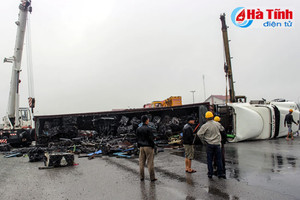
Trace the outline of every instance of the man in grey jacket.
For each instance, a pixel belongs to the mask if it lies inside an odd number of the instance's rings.
[[[215,154],[217,161],[217,167],[218,177],[221,178],[226,178],[225,174],[223,172],[222,160],[221,147],[221,136],[220,131],[224,130],[223,126],[219,126],[219,124],[213,120],[214,115],[211,111],[207,111],[209,112],[206,112],[205,117],[207,121],[200,129],[197,133],[197,134],[201,140],[204,140],[207,144],[207,156],[208,176],[210,178],[212,178],[213,172],[213,164],[212,164],[214,156]]]

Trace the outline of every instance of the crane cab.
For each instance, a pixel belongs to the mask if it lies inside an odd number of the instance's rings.
[[[31,112],[29,108],[20,108],[19,111],[20,121],[20,125],[22,129],[32,128],[32,116]]]
[[[2,131],[0,128],[0,143],[8,143],[12,145],[13,146],[20,146],[18,145],[25,146],[29,146],[34,139],[34,134],[35,130],[32,127],[32,116],[31,112],[29,108],[19,108],[19,122],[20,126],[18,127],[13,127],[11,126],[15,119],[8,119],[8,117],[4,117],[4,125]]]

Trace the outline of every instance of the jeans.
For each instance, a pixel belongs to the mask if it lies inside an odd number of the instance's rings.
[[[220,145],[215,145],[207,144],[207,161],[208,171],[208,175],[211,176],[213,175],[213,163],[214,155],[216,156],[217,166],[217,170],[218,176],[222,176],[224,175],[223,172],[222,159],[222,155]]]
[[[222,158],[222,162],[223,174],[226,175],[225,162],[225,151],[224,144],[221,144],[221,150]],[[216,155],[214,155],[213,163],[213,167],[216,168],[217,168],[217,162]]]

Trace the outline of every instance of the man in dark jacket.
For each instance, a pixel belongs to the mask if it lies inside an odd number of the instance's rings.
[[[288,114],[285,117],[284,123],[284,127],[286,127],[287,124],[288,130],[288,134],[286,138],[286,140],[289,140],[289,135],[291,135],[291,139],[293,140],[294,139],[293,135],[292,126],[292,122],[296,124],[297,125],[299,124],[295,122],[293,118],[293,114],[292,116],[293,111],[294,110],[290,109]]]
[[[152,130],[148,125],[149,121],[148,117],[145,114],[141,119],[143,125],[137,129],[136,134],[137,132],[137,140],[138,146],[140,150],[139,158],[140,176],[141,181],[143,181],[145,177],[144,176],[144,167],[147,160],[147,165],[150,176],[150,180],[152,181],[156,181],[154,169],[154,138]]]
[[[193,141],[194,143],[194,137],[192,125],[196,122],[195,121],[193,117],[189,117],[188,119],[188,123],[184,126],[183,131],[183,137],[182,137],[184,149],[185,151],[185,171],[189,173],[193,173],[197,171],[195,169],[194,171],[191,167],[192,160],[194,159],[194,146]]]

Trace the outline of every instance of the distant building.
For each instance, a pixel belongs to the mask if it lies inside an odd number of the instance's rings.
[[[205,100],[205,102],[209,102],[211,104],[226,104],[226,96],[222,95],[211,95],[210,97]],[[229,103],[229,96],[227,98]]]

